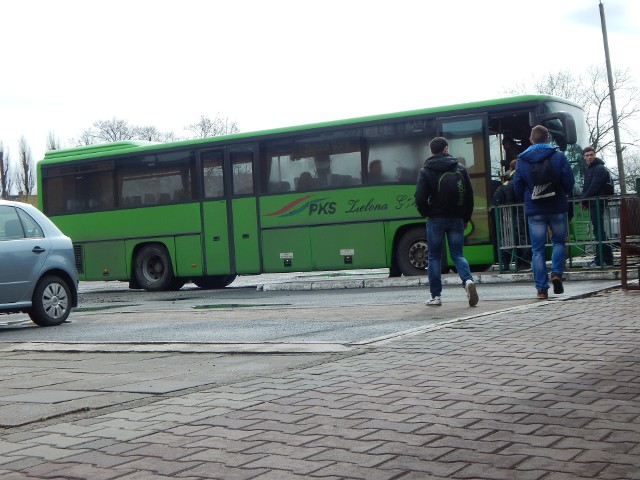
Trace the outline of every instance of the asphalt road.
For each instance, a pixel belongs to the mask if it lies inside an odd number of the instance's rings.
[[[73,312],[68,322],[58,327],[38,328],[24,315],[0,316],[0,344],[22,344],[20,348],[77,349],[81,344],[88,348],[108,350],[115,348],[131,351],[156,348],[168,344],[181,344],[188,351],[198,345],[226,345],[225,352],[234,346],[243,351],[250,345],[280,345],[279,352],[286,346],[316,346],[313,348],[337,349],[341,346],[364,345],[433,328],[441,324],[497,311],[534,308],[540,303],[534,297],[534,290],[530,281],[479,285],[480,304],[472,308],[467,305],[465,291],[458,285],[445,286],[442,307],[428,307],[423,304],[428,295],[426,286],[394,286],[394,279],[390,279],[387,287],[305,291],[301,290],[262,290],[257,288],[256,276],[234,283],[235,287],[221,290],[201,290],[190,284],[175,292],[148,292],[128,289],[126,283],[88,282],[81,284],[80,307]],[[566,294],[552,297],[551,301],[567,300],[615,285],[611,280],[586,280],[566,283]]]

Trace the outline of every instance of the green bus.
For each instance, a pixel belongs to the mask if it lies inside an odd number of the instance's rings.
[[[221,288],[228,285],[240,274],[347,269],[389,268],[392,276],[424,275],[427,259],[424,219],[418,217],[413,198],[418,170],[429,155],[428,142],[437,135],[448,139],[450,151],[468,169],[475,195],[475,212],[466,232],[465,255],[476,272],[496,263],[495,233],[487,207],[504,165],[503,136],[510,136],[525,148],[532,124],[544,124],[578,169],[586,132],[582,109],[566,100],[547,96],[522,96],[247,133],[161,144],[137,141],[126,141],[51,151],[37,165],[39,206],[74,243],[79,280],[127,280],[131,287],[153,291],[179,289],[189,280],[202,288]]]

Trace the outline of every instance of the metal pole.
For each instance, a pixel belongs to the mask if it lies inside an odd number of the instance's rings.
[[[622,152],[619,133],[617,112],[615,100],[613,80],[609,51],[604,9],[602,2],[600,1],[599,6],[603,39],[605,54],[608,80],[610,96],[613,127],[616,153],[618,167],[619,181],[621,194],[626,194],[626,185]]]

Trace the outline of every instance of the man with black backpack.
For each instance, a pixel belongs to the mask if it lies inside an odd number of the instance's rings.
[[[602,247],[602,254],[605,265],[613,266],[613,256],[612,247],[606,241],[606,235],[604,225],[604,216],[606,204],[603,199],[590,199],[590,197],[610,196],[614,194],[613,186],[610,173],[601,159],[596,157],[595,149],[591,146],[588,146],[583,149],[583,157],[587,165],[585,173],[582,195],[583,200],[581,204],[583,210],[589,209],[589,213],[595,237],[598,242]],[[600,253],[599,245],[596,245],[596,252],[594,260],[585,266],[585,268],[595,268],[602,265],[599,253]]]
[[[532,252],[532,267],[535,286],[537,290],[537,298],[543,300],[548,298],[549,281],[546,263],[545,247],[548,229],[550,230],[552,243],[551,278],[554,294],[564,293],[562,277],[565,267],[568,212],[568,196],[572,193],[575,180],[570,166],[564,154],[555,147],[548,144],[550,137],[549,131],[542,125],[533,126],[530,137],[531,146],[518,156],[513,182],[515,194],[519,200],[524,200]]]
[[[447,140],[442,137],[435,137],[429,145],[432,156],[428,158],[419,173],[415,194],[416,207],[423,218],[428,218],[426,229],[428,252],[428,264],[427,268],[431,298],[424,303],[429,306],[440,306],[442,289],[441,272],[442,253],[445,235],[449,246],[449,252],[467,294],[469,305],[474,307],[478,302],[478,296],[468,262],[463,255],[464,231],[471,218],[474,204],[472,187],[467,171],[454,157],[449,154]]]

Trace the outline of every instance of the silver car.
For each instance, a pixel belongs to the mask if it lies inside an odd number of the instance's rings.
[[[78,296],[77,291],[78,281],[72,242],[44,214],[34,207],[25,203],[0,200],[0,313],[26,312],[37,325],[44,326],[60,325],[68,318],[71,308],[76,307]]]

